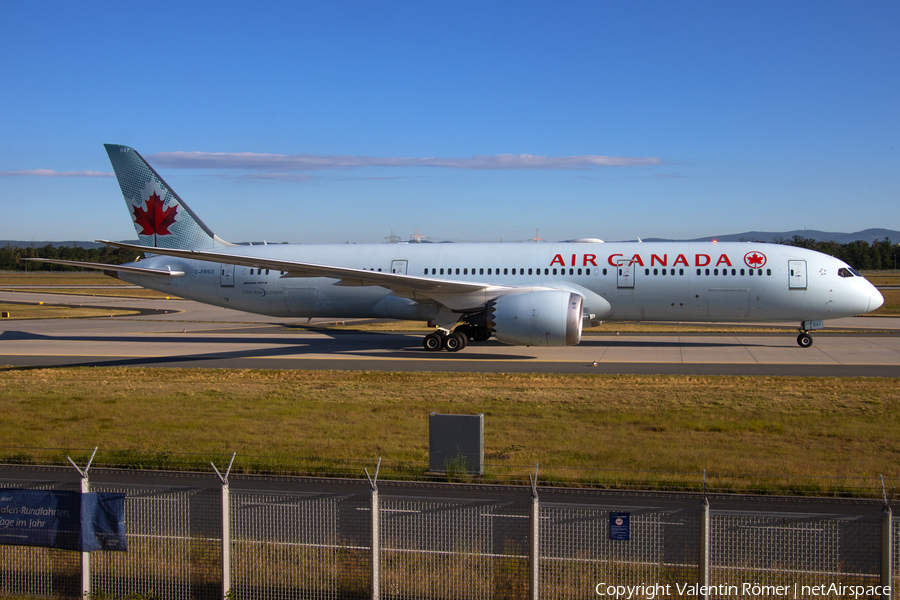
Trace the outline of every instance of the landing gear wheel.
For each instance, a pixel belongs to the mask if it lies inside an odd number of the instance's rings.
[[[812,338],[809,334],[804,332],[799,335],[797,339],[798,345],[803,348],[808,348],[812,346],[813,342]]]
[[[476,342],[482,342],[487,340],[491,336],[491,332],[485,327],[481,326],[477,326],[472,328],[471,335],[472,340]]]
[[[444,339],[440,334],[436,333],[432,333],[425,336],[423,340],[423,345],[426,351],[438,351],[442,348]]]
[[[468,340],[472,339],[473,335],[473,328],[468,325],[459,325],[453,332],[458,333],[463,336]]]
[[[450,352],[456,352],[464,348],[466,344],[465,337],[458,333],[451,333],[444,338],[443,343],[445,349]]]

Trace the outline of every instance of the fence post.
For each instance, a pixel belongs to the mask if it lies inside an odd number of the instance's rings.
[[[90,552],[81,552],[81,571],[80,575],[81,583],[81,594],[82,598],[89,598],[91,595],[91,582],[90,578],[91,570]],[[81,477],[80,488],[80,493],[83,494],[89,493],[90,489],[89,480],[89,470],[98,448],[96,446],[84,470],[78,467],[76,463],[71,458],[67,456],[68,462],[77,470]]]
[[[709,596],[710,570],[710,505],[706,493],[706,473],[704,468],[703,473],[703,498],[699,515],[698,556],[698,600],[708,600]]]
[[[368,470],[364,468],[365,473],[370,484],[371,492],[370,512],[371,526],[371,596],[372,600],[380,600],[380,535],[379,531],[380,521],[380,509],[377,485],[377,478],[380,467],[381,457],[379,457],[374,478],[369,475]]]
[[[231,557],[230,553],[231,547],[230,522],[230,489],[228,479],[236,454],[234,451],[228,467],[224,475],[219,472],[214,463],[210,462],[211,465],[222,483],[221,494],[221,507],[222,519],[221,523],[222,539],[222,598],[229,598],[231,595]]]
[[[540,528],[539,517],[540,511],[537,484],[538,464],[533,477],[529,474],[532,489],[529,522],[530,526],[529,545],[529,600],[539,600],[540,571],[539,556]]]
[[[883,592],[881,596],[882,600],[891,600],[891,593],[888,591],[892,583],[892,510],[889,505],[885,505],[882,514],[881,541],[881,583]]]
[[[882,514],[881,539],[881,580],[882,592],[881,596],[882,600],[891,600],[892,595],[890,589],[893,583],[893,571],[892,538],[893,534],[892,521],[892,510],[890,506],[890,502],[893,497],[893,489],[890,500],[887,495],[883,475],[881,475],[881,480],[884,502]]]

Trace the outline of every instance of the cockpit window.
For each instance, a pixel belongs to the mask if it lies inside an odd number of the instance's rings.
[[[838,275],[843,278],[849,278],[854,276],[854,275],[849,268],[840,268],[838,271]]]
[[[859,271],[854,268],[850,267],[849,270],[853,275],[860,277],[862,277],[862,275]]]

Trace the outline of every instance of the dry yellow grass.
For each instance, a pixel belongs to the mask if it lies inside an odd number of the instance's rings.
[[[10,314],[3,320],[62,318],[74,318],[118,316],[139,314],[136,310],[89,307],[74,307],[32,303],[25,304],[13,303],[0,303],[0,311]]]
[[[899,379],[734,377],[509,375],[122,369],[26,369],[0,368],[0,436],[8,447],[83,448],[158,453],[237,453],[243,457],[285,457],[297,461],[305,457],[427,462],[428,413],[484,414],[487,463],[525,465],[540,462],[542,474],[591,479],[590,469],[730,473],[872,478],[881,473],[896,480],[900,455],[900,392]],[[616,481],[648,476],[622,474]],[[7,457],[20,451],[5,449]]]

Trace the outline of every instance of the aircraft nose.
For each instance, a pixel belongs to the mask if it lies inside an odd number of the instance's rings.
[[[884,301],[884,297],[877,289],[873,287],[871,291],[869,296],[869,300],[867,312],[871,312],[877,309],[883,305]]]

